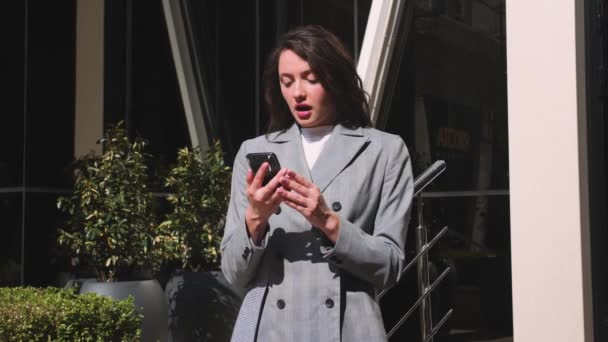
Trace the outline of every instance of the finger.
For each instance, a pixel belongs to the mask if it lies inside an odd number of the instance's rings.
[[[286,168],[285,167],[285,172],[282,178],[281,179],[281,184],[283,188],[287,191],[291,191],[291,188],[283,183],[282,180],[282,179],[286,178],[290,178],[289,175],[290,170]]]
[[[298,174],[294,171],[293,170],[289,170],[287,174],[288,174],[289,177],[293,179],[298,183],[306,187],[311,187],[309,186],[314,185],[306,179],[302,176]]]
[[[280,193],[280,191],[276,191],[272,194],[271,199],[271,203],[274,205],[280,204],[281,200],[282,202],[282,197]]]
[[[280,179],[281,181],[283,170],[280,170],[278,174],[268,183],[260,190],[259,190],[262,196],[262,198],[266,199],[275,194],[277,189],[281,186]]]
[[[264,162],[260,167],[257,172],[254,179],[253,180],[252,184],[256,189],[261,187],[263,182],[263,180],[270,165],[266,162]]]
[[[296,182],[292,179],[287,177],[283,177],[281,180],[281,184],[286,188],[291,189],[303,196],[307,198],[310,193],[310,189]]]
[[[281,196],[283,200],[285,200],[296,203],[297,204],[304,207],[307,207],[307,199],[301,195],[296,192],[290,192],[286,191],[282,188],[278,191]]]
[[[252,183],[254,178],[253,173],[254,172],[250,169],[249,169],[246,176],[247,184],[249,187]]]
[[[296,210],[302,214],[303,215],[304,215],[304,211],[306,208],[294,202],[288,200],[284,200],[283,203],[284,203],[288,206]]]
[[[267,196],[272,193],[274,193],[277,188],[281,185],[281,180],[283,177],[285,173],[285,169],[281,169],[264,188],[264,195]]]

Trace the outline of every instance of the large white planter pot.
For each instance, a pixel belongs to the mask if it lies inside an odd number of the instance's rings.
[[[143,315],[142,327],[142,341],[167,341],[168,337],[168,323],[167,316],[168,308],[167,301],[161,287],[156,280],[144,280],[142,281],[131,281],[107,283],[92,281],[85,281],[81,284],[80,293],[86,293],[91,292],[119,300],[125,299],[130,295],[134,297],[134,303]]]

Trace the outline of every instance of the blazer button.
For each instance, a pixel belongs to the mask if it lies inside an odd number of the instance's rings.
[[[332,206],[333,210],[337,212],[341,210],[342,207],[340,202],[336,201],[337,202],[333,202]]]
[[[280,309],[284,309],[285,305],[285,304],[284,300],[280,299],[277,302],[277,307]]]
[[[278,215],[281,213],[281,208],[280,206],[278,207],[277,207],[276,211],[275,209],[275,214]]]
[[[325,302],[326,307],[331,309],[332,308],[334,307],[334,301],[331,299],[327,299]]]
[[[247,260],[248,257],[251,252],[251,249],[248,247],[246,247],[243,252],[242,257],[245,260]]]

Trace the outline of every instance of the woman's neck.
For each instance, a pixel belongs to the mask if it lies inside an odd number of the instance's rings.
[[[307,141],[312,142],[320,140],[327,136],[332,132],[335,125],[323,125],[325,126],[307,127],[299,127],[303,138]]]

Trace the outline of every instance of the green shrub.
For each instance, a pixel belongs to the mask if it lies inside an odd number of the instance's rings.
[[[152,198],[148,186],[149,178],[146,163],[147,155],[144,151],[145,143],[141,138],[130,141],[125,130],[120,123],[115,127],[108,129],[101,141],[104,151],[101,156],[87,155],[79,160],[73,194],[58,198],[57,207],[71,216],[59,232],[59,244],[72,254],[72,264],[95,268],[98,280],[108,282],[128,279],[133,271],[157,269],[160,264],[156,251],[159,228],[155,221],[152,208]]]
[[[218,141],[202,154],[199,148],[192,149],[183,148],[178,151],[177,163],[171,170],[165,181],[165,185],[170,192],[168,201],[172,209],[160,227],[164,232],[164,236],[170,236],[162,244],[165,249],[164,257],[167,261],[184,270],[197,271],[219,270],[220,244],[223,233],[224,220],[228,204],[231,176],[230,168],[225,165],[221,145]]]
[[[118,301],[91,293],[79,295],[72,289],[19,287],[15,288],[0,288],[0,341],[139,341],[141,337],[140,325],[142,317],[135,309],[132,296],[123,301]]]

